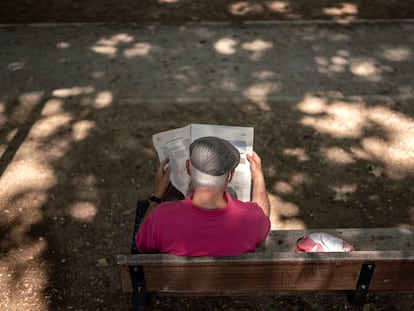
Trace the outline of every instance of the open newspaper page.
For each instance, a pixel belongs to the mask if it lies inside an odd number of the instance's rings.
[[[228,191],[239,200],[244,201],[249,201],[251,198],[251,179],[250,164],[246,157],[247,153],[252,154],[253,148],[253,143],[254,131],[253,127],[245,127],[201,124],[191,124],[191,142],[198,138],[206,136],[215,136],[229,141],[240,151],[240,162],[235,171],[233,178],[229,185]]]
[[[189,146],[191,142],[190,133],[190,125],[185,127],[179,128],[159,133],[153,135],[153,143],[158,155],[160,162],[167,158],[169,159],[169,166],[171,170],[170,180],[174,187],[182,193],[182,194],[187,195],[190,182],[190,179],[186,171],[186,161],[189,157]]]
[[[175,188],[185,195],[189,194],[190,179],[186,171],[185,163],[189,156],[189,145],[197,138],[208,136],[216,136],[230,141],[240,152],[240,164],[236,167],[234,175],[228,190],[232,196],[244,201],[249,201],[251,198],[251,184],[250,165],[246,158],[247,153],[251,154],[253,150],[253,141],[254,129],[251,127],[244,127],[217,125],[200,124],[191,124],[187,126],[163,132],[153,135],[153,142],[161,163],[166,158],[170,158],[171,178],[171,182]]]

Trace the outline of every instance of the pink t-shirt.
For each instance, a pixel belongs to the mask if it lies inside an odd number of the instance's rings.
[[[207,210],[198,208],[191,203],[192,195],[181,201],[165,202],[156,207],[141,225],[135,240],[140,253],[168,253],[183,256],[230,256],[242,253],[254,251],[266,238],[270,230],[270,220],[255,202],[244,202],[234,199],[226,192],[225,197],[228,203],[224,208],[217,210]]]

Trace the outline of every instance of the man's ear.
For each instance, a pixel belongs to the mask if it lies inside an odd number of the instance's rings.
[[[188,175],[191,176],[190,164],[190,160],[188,158],[186,161],[186,170]]]
[[[230,183],[233,177],[235,170],[234,169],[229,173],[228,178],[228,183]]]

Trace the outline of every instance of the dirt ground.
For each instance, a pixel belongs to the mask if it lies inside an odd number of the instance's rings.
[[[293,94],[297,100],[288,97],[259,108],[254,101],[232,103],[174,102],[160,108],[144,103],[133,105],[117,105],[116,97],[109,106],[106,93],[101,91],[93,106],[88,103],[88,89],[65,96],[33,93],[10,96],[10,90],[2,89],[0,102],[0,310],[129,310],[130,304],[122,292],[117,272],[112,263],[113,255],[128,252],[133,222],[135,201],[151,194],[154,169],[158,161],[151,142],[152,134],[193,122],[251,126],[255,128],[255,150],[262,156],[268,189],[272,204],[272,225],[274,229],[299,228],[393,227],[414,226],[414,138],[413,71],[414,43],[413,38],[385,55],[396,63],[395,67],[382,69],[390,75],[389,81],[371,79],[368,86],[382,85],[374,95],[360,98],[342,97],[335,93],[329,99],[323,96],[308,98],[302,94]],[[0,9],[0,23],[85,22],[142,23],[146,22],[177,23],[206,20],[239,22],[250,20],[353,19],[359,18],[374,19],[414,18],[414,1],[348,1],[343,3],[334,1],[205,1],[89,1],[5,0]],[[269,297],[165,298],[154,300],[153,310],[350,310],[344,296],[278,296]],[[412,294],[400,295],[370,295],[363,310],[412,310],[414,306]],[[339,56],[332,64],[319,64],[327,70],[336,70],[342,64]],[[6,64],[11,72],[19,70],[20,62]],[[401,51],[404,44],[410,48]],[[26,87],[32,83],[29,76]],[[110,83],[116,83],[116,75]]]

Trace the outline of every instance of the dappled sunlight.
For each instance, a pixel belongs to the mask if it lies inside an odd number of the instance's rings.
[[[218,40],[217,40],[214,45],[214,47],[217,53],[225,55],[231,55],[235,53],[236,53],[236,47],[238,43],[237,41],[231,38],[223,38]]]
[[[102,91],[97,94],[93,106],[95,109],[99,109],[106,108],[113,103],[113,95],[111,92],[107,91]]]
[[[271,205],[271,216],[270,214],[271,228],[272,230],[291,229],[306,229],[305,223],[301,220],[300,209],[296,204],[282,200],[279,196],[269,193],[269,198]]]
[[[257,105],[261,109],[266,111],[270,111],[271,109],[268,101],[268,97],[275,93],[281,91],[282,87],[281,83],[275,82],[260,82],[262,83],[257,83],[251,86],[244,91],[243,90],[243,95],[245,96]]]
[[[63,200],[54,196],[50,191],[58,186],[62,172],[57,172],[53,164],[67,156],[73,143],[82,141],[90,137],[90,133],[96,126],[95,122],[77,117],[67,111],[65,101],[67,97],[91,94],[95,91],[87,86],[55,90],[54,95],[57,97],[46,100],[43,92],[30,92],[21,94],[12,110],[7,110],[7,102],[0,102],[1,115],[14,126],[8,125],[0,149],[2,160],[6,162],[0,176],[0,224],[5,237],[0,243],[3,255],[0,261],[0,300],[12,309],[24,308],[31,311],[33,305],[44,310],[48,309],[52,297],[45,296],[45,290],[48,286],[50,265],[45,259],[45,255],[48,251],[48,240],[37,232],[40,225],[46,223],[51,217],[50,210],[46,212],[46,205]],[[75,181],[77,188],[76,196],[80,200],[69,206],[67,213],[72,219],[84,223],[92,223],[98,211],[96,203],[99,201],[94,178],[86,177]],[[98,93],[91,107],[98,109],[106,107],[112,103],[112,93],[103,91]],[[2,157],[7,152],[7,157]]]
[[[345,164],[353,163],[357,159],[361,159],[381,162],[386,168],[386,174],[392,179],[401,179],[414,173],[414,150],[413,146],[414,140],[414,120],[401,113],[396,112],[387,107],[381,106],[368,106],[361,101],[355,102],[343,102],[336,100],[330,101],[326,99],[310,97],[306,97],[303,101],[298,104],[298,109],[305,114],[300,123],[321,133],[328,134],[336,138],[350,138],[356,141],[348,152],[339,147],[331,148],[324,148],[320,150],[322,156],[331,162]]]
[[[22,307],[26,310],[33,310],[33,306],[36,306],[36,310],[48,310],[50,297],[44,297],[44,290],[48,284],[48,274],[45,265],[40,258],[47,249],[47,243],[45,239],[40,238],[36,241],[32,241],[28,246],[23,244],[18,248],[12,251],[0,261],[0,298],[3,306],[7,306],[9,310],[21,310]]]
[[[18,153],[17,153],[15,161],[9,165],[3,174],[0,178],[0,202],[4,201],[14,193],[24,193],[29,190],[45,191],[55,185],[57,181],[53,171],[47,164],[41,163],[37,159],[31,158],[35,151],[30,148],[30,150],[22,150]]]
[[[276,193],[284,195],[293,194],[295,190],[289,183],[282,181],[278,181],[273,185],[273,189]]]
[[[358,16],[359,12],[358,6],[356,4],[348,2],[342,2],[342,3],[334,7],[323,8],[322,11],[325,15],[329,16],[336,19],[345,19],[350,20],[354,19]]]
[[[356,59],[351,59],[349,68],[351,73],[355,75],[366,79],[370,81],[377,82],[381,80],[381,75],[385,67],[379,65],[376,60],[368,58],[354,58]]]
[[[128,34],[124,33],[119,33],[121,34],[116,34],[110,37],[101,39],[96,42],[96,44],[90,47],[90,50],[98,54],[101,54],[110,57],[114,57],[117,55],[119,46],[121,46],[130,43],[134,41],[134,37]]]
[[[36,139],[41,138],[47,138],[54,135],[63,128],[69,125],[73,118],[72,114],[67,113],[62,114],[58,114],[45,117],[40,120],[33,126],[32,133],[32,137]]]
[[[288,156],[296,158],[298,162],[302,162],[309,161],[310,159],[310,158],[306,151],[302,148],[287,148],[283,150],[283,154],[286,156]]]
[[[348,50],[337,50],[335,54],[329,57],[327,56],[315,56],[314,58],[319,73],[329,75],[333,75],[349,73],[355,76],[371,82],[381,82],[384,74],[392,73],[395,69],[378,61],[378,59],[371,57],[353,57]],[[409,50],[403,49],[391,50],[393,49],[388,49],[382,53],[384,58],[391,61],[398,62],[406,60],[406,58],[410,56]]]
[[[77,202],[71,206],[69,210],[69,214],[72,218],[81,222],[90,223],[92,223],[98,211],[97,206],[90,202]]]
[[[350,104],[345,102],[337,101],[328,104],[328,99],[316,98],[307,96],[298,106],[299,110],[305,112],[309,110],[318,111],[322,116],[313,116],[314,112],[309,116],[304,116],[301,121],[301,124],[305,126],[311,127],[320,132],[329,134],[334,137],[339,138],[356,138],[360,137],[364,130],[366,118],[366,107],[361,103],[354,103]]]
[[[61,98],[65,98],[73,96],[77,96],[81,95],[92,94],[95,90],[96,89],[92,86],[76,86],[76,87],[57,89],[53,90],[52,95]]]
[[[242,44],[242,48],[247,51],[251,52],[251,57],[250,55],[251,60],[256,61],[260,60],[266,51],[273,48],[273,43],[269,41],[266,41],[258,39],[251,42],[247,42]]]
[[[68,49],[72,46],[71,44],[67,42],[62,41],[58,43],[57,42],[56,47],[59,49],[63,49],[61,50]]]
[[[94,121],[88,120],[81,120],[73,124],[72,129],[72,139],[75,141],[80,141],[84,140],[89,137],[90,131],[96,127],[96,123]]]
[[[261,4],[248,2],[249,1],[238,1],[240,2],[231,3],[228,8],[229,12],[234,15],[243,16],[251,14],[256,14],[261,13],[265,10]]]
[[[350,53],[345,50],[338,50],[334,55],[330,57],[322,56],[317,56],[314,58],[316,63],[318,67],[319,72],[324,74],[339,73],[343,73],[347,71],[350,60]]]
[[[140,43],[135,43],[133,47],[125,49],[123,53],[126,58],[139,57],[137,56],[141,57],[148,56],[150,53],[152,49],[152,45],[149,43],[142,42]]]
[[[383,52],[381,53],[384,58],[390,61],[396,62],[400,62],[407,61],[413,57],[413,53],[411,49],[407,47],[401,46],[399,47],[385,47]]]
[[[355,163],[354,155],[339,147],[331,147],[329,148],[321,148],[321,153],[324,159],[325,159],[330,163],[338,164],[342,165],[347,164],[351,164]]]

